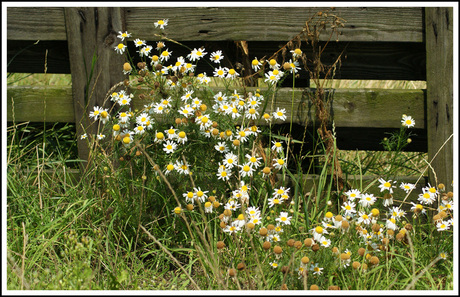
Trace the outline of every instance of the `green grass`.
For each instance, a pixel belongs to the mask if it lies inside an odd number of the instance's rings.
[[[259,234],[240,233],[236,242],[232,237],[222,233],[216,213],[203,215],[198,211],[184,211],[183,217],[171,215],[175,204],[170,192],[159,176],[152,174],[148,160],[139,157],[114,169],[104,154],[96,156],[94,166],[80,179],[74,179],[71,174],[64,175],[62,170],[71,171],[68,153],[73,145],[73,141],[63,141],[68,133],[66,126],[49,128],[36,138],[24,136],[26,125],[9,129],[7,190],[8,208],[7,217],[8,267],[7,285],[9,290],[29,289],[34,290],[195,290],[192,280],[202,289],[280,289],[283,283],[290,289],[304,289],[315,283],[323,290],[334,284],[344,290],[404,290],[414,278],[423,272],[413,289],[418,290],[451,290],[453,285],[452,258],[452,233],[439,233],[430,222],[412,222],[411,212],[405,217],[417,228],[411,233],[412,245],[392,239],[387,252],[378,253],[381,264],[371,268],[365,273],[351,268],[337,269],[340,264],[329,248],[321,248],[317,253],[304,245],[298,250],[287,245],[288,238],[302,242],[312,234],[308,231],[321,221],[328,210],[337,213],[337,209],[324,203],[336,200],[325,166],[319,182],[314,188],[308,188],[299,180],[290,187],[295,207],[286,207],[300,210],[285,229],[279,244],[283,250],[278,270],[272,269],[268,263],[277,259],[272,250],[264,251]],[[346,248],[352,252],[352,261],[367,262],[357,254],[357,249],[364,246],[353,232],[343,234],[339,231],[329,237],[342,253]],[[305,282],[297,276],[298,260],[305,255],[324,268],[322,276],[309,274]],[[255,201],[264,202],[275,185],[266,184],[253,188]],[[350,156],[348,162],[360,171],[372,153]],[[246,270],[238,271],[235,279],[228,275],[228,269],[241,262],[246,263]],[[273,213],[265,204],[263,225],[272,222],[280,209]],[[175,181],[169,178],[180,195],[180,182],[191,188],[189,177]],[[442,251],[447,251],[448,258],[429,265]],[[227,244],[223,250],[217,250],[216,243],[221,239]],[[284,274],[280,272],[282,266],[288,266],[290,272]],[[379,169],[378,157],[370,171]],[[52,139],[61,139],[48,151]],[[312,193],[307,200],[300,199],[305,192]],[[408,173],[420,173],[420,169],[412,167]],[[139,226],[143,226],[152,236],[144,232]],[[195,182],[200,182],[199,176],[195,176]],[[146,172],[147,180],[141,179]]]

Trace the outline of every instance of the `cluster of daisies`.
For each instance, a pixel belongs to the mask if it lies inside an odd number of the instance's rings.
[[[260,90],[246,95],[239,94],[237,90],[214,93],[212,98],[200,98],[198,89],[211,81],[206,73],[190,76],[196,69],[197,63],[208,55],[205,48],[194,49],[185,57],[179,57],[171,65],[166,65],[173,55],[163,41],[156,42],[156,47],[147,44],[145,40],[137,38],[133,41],[143,62],[137,64],[139,75],[163,83],[165,92],[173,95],[159,95],[141,109],[133,111],[131,105],[134,96],[123,90],[111,93],[110,98],[114,105],[115,114],[111,115],[108,109],[95,106],[88,116],[103,125],[113,119],[112,136],[127,149],[133,146],[135,139],[141,139],[147,135],[151,135],[154,143],[161,144],[165,154],[171,156],[182,146],[188,143],[193,130],[190,125],[198,125],[200,136],[213,140],[213,147],[223,155],[216,172],[219,179],[227,181],[234,175],[240,177],[251,177],[263,166],[262,174],[266,178],[274,169],[279,170],[286,166],[286,158],[275,158],[263,164],[261,157],[250,151],[244,157],[237,154],[239,146],[258,136],[261,131],[253,122],[260,120],[268,122],[285,121],[287,117],[286,109],[278,107],[271,113],[260,111],[265,99]],[[265,75],[270,82],[276,82],[287,72],[295,73],[300,70],[298,59],[302,53],[300,49],[292,50],[292,59],[281,66],[273,59],[267,62],[271,70]],[[212,76],[232,80],[240,75],[234,70],[221,66],[224,55],[218,50],[209,54],[211,62],[217,64]],[[177,172],[181,174],[190,174],[190,166],[180,160],[172,160],[165,166],[164,173]],[[156,125],[157,118],[166,115],[176,116],[176,121],[166,129],[159,129],[160,125]],[[120,55],[126,52],[125,39],[130,38],[131,34],[127,32],[119,32],[120,43],[114,48]],[[154,23],[157,28],[162,29],[168,24],[168,20],[164,19]],[[134,68],[126,62],[122,69],[125,74],[131,74]],[[252,61],[252,67],[258,71],[263,64],[257,58]],[[281,141],[273,141],[275,151],[279,153],[282,148]],[[225,130],[221,122],[230,123]],[[102,139],[107,136],[101,133],[96,138]],[[88,138],[85,133],[81,138]],[[178,81],[181,76],[184,81]],[[234,126],[239,121],[241,125]]]
[[[224,212],[219,216],[224,233],[240,233],[245,230],[259,235],[263,249],[271,251],[272,258],[269,262],[270,267],[277,269],[288,259],[283,259],[283,244],[298,249],[297,256],[302,256],[296,269],[300,278],[304,277],[308,271],[314,275],[322,275],[324,268],[320,264],[323,255],[315,256],[320,249],[330,249],[336,260],[336,268],[345,269],[350,266],[354,269],[361,269],[365,271],[370,267],[378,265],[383,257],[383,253],[388,250],[388,246],[392,240],[408,243],[406,233],[412,231],[412,225],[408,223],[406,218],[407,212],[400,207],[393,205],[393,192],[397,184],[391,180],[379,179],[379,187],[381,195],[377,196],[362,192],[357,189],[351,189],[344,193],[346,197],[337,216],[328,210],[318,225],[308,231],[311,236],[302,242],[288,239],[289,234],[282,234],[286,226],[291,224],[293,210],[276,212],[291,203],[279,203],[289,198],[289,188],[281,187],[274,189],[271,198],[267,199],[269,209],[271,214],[279,213],[274,222],[268,214],[264,219],[258,207],[249,207],[232,218],[232,214],[240,208],[242,203],[235,203],[231,201],[246,201],[238,199],[247,195],[249,188],[244,183],[225,206]],[[412,206],[410,210],[413,214],[414,219],[422,215],[427,215],[426,207],[439,200],[438,213],[432,218],[438,231],[444,231],[449,229],[453,222],[453,192],[443,192],[444,187],[441,183],[436,189],[429,184],[422,190],[417,203],[411,202]],[[334,240],[337,235],[346,233],[358,238],[359,249],[355,251],[347,248],[342,251],[334,244],[342,245]],[[415,189],[415,184],[402,182],[398,187],[408,193]],[[445,260],[447,253],[441,252],[439,256]],[[381,204],[386,210],[383,215],[379,209]]]

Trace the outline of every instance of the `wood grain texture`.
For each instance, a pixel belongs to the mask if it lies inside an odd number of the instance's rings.
[[[452,190],[453,174],[453,144],[454,138],[450,140],[441,151],[439,151],[444,143],[453,133],[453,125],[454,121],[453,108],[453,8],[445,7],[431,7],[425,9],[426,21],[426,40],[427,62],[427,108],[428,149],[429,160],[434,159],[432,165],[436,174],[436,179],[432,172],[430,172],[430,180],[432,185],[439,183],[444,183],[449,190]]]
[[[95,134],[97,128],[88,117],[94,106],[110,108],[110,101],[106,100],[106,96],[110,89],[125,78],[119,67],[123,64],[125,58],[115,52],[114,47],[118,44],[117,37],[117,32],[124,29],[122,9],[118,8],[94,8],[64,8],[66,24],[72,81],[72,87],[74,102],[74,114],[77,127],[77,134],[80,135],[84,133]],[[89,150],[84,140],[78,139],[79,159],[88,160]]]
[[[156,31],[153,24],[156,20],[166,18],[170,20],[167,29],[168,37],[181,41],[192,40],[244,40],[249,41],[288,40],[301,32],[306,21],[319,11],[323,11],[328,8],[316,7],[132,7],[124,9],[126,13],[126,29],[136,37],[146,39],[151,39]],[[423,42],[423,7],[338,7],[332,13],[346,20],[340,40],[345,41],[388,41]],[[58,7],[7,7],[7,14],[8,19],[7,34],[8,40],[66,40],[66,31],[64,17],[64,8]],[[320,39],[325,40],[329,38],[328,34],[324,34]]]
[[[327,10],[327,8],[317,7],[179,7],[169,8],[163,7],[141,8],[134,7],[126,9],[128,30],[140,38],[150,39],[154,30],[153,22],[157,19],[168,18],[169,22],[167,29],[168,37],[178,40],[244,40],[248,41],[277,40],[289,40],[302,31],[305,22],[318,12]],[[366,8],[354,7],[339,7],[329,14],[335,14],[347,21],[340,37],[344,41],[400,41],[423,42],[422,30],[423,26],[422,8],[382,7],[370,7]],[[319,37],[323,40],[328,40],[330,32]]]
[[[41,86],[8,86],[7,93],[7,121],[11,121],[22,122],[26,121],[37,122],[75,122],[72,92],[71,87]]]
[[[6,9],[7,21],[7,40],[67,40],[64,12],[64,8],[60,7],[9,7]]]
[[[329,95],[331,118],[335,123],[335,127],[351,128],[355,127],[382,128],[399,128],[401,124],[401,118],[403,113],[413,116],[416,122],[416,128],[425,129],[425,93],[421,90],[397,90],[375,89],[336,89]],[[51,122],[75,122],[74,112],[71,111],[72,94],[71,87],[63,86],[39,86],[35,87],[21,86],[9,86],[7,91],[8,101],[8,121],[12,121],[12,109],[11,100],[14,99],[16,121],[40,121],[44,119]],[[309,91],[304,91],[300,89],[281,88],[274,98],[274,107],[285,108],[287,117],[286,121],[276,121],[277,124],[290,123],[292,114],[293,123],[304,125],[313,125],[315,111],[313,106],[309,103],[308,95]],[[139,99],[139,91],[132,101],[132,109],[142,109],[148,102]],[[269,97],[266,112],[272,113],[271,100]],[[216,93],[224,89],[216,87],[211,89]],[[294,113],[291,112],[292,98],[294,98]],[[248,88],[248,91],[254,91],[256,88]],[[41,116],[46,109],[46,117]],[[33,108],[28,106],[33,104]]]

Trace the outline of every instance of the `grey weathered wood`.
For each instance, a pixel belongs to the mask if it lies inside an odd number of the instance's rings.
[[[123,22],[123,10],[119,8],[103,8],[94,7],[90,8],[64,8],[71,70],[72,74],[72,85],[74,104],[74,113],[78,136],[86,132],[91,135],[96,133],[97,126],[90,121],[88,115],[95,105],[106,107],[110,107],[110,101],[105,101],[107,92],[116,84],[126,79],[121,70],[121,66],[125,60],[124,56],[116,53],[114,48],[119,42],[116,34],[124,29]],[[85,140],[78,139],[79,159],[88,160],[89,150]],[[94,54],[97,58],[91,78],[90,74]]]
[[[69,86],[8,86],[7,91],[7,120],[19,122],[27,121],[36,122],[75,122],[74,102],[72,95],[72,88]]]
[[[377,89],[336,89],[330,94],[331,112],[336,127],[400,128],[402,113],[413,116],[416,122],[416,128],[425,129],[425,94],[423,90],[399,90]],[[11,99],[14,99],[15,121],[40,121],[75,122],[76,119],[72,104],[72,94],[70,86],[10,86],[7,91],[8,103],[7,108],[8,122],[13,119]],[[293,123],[313,125],[315,108],[308,103],[307,93],[300,89],[280,88],[274,99],[274,107],[285,108],[287,113],[287,121],[276,121],[276,123],[289,123],[291,119],[292,98],[294,98],[294,106]],[[132,103],[132,109],[142,109],[148,101],[138,99],[142,91],[131,90],[135,93]],[[271,98],[267,98],[268,102],[267,112],[271,112]],[[215,93],[224,89],[217,87],[211,88]],[[248,88],[248,91],[253,91],[257,88]]]
[[[7,40],[67,40],[64,13],[64,8],[60,7],[9,7],[6,9],[7,21]]]
[[[169,19],[168,37],[178,40],[242,40],[251,41],[288,40],[301,32],[306,21],[319,11],[324,11],[328,9],[323,7],[188,7],[160,7],[142,8],[127,8],[127,28],[135,35],[147,39],[152,36],[153,26],[152,20],[165,18]],[[422,8],[412,7],[338,7],[329,14],[335,14],[347,21],[339,39],[343,41],[400,41],[423,42],[423,25]],[[328,40],[328,33],[321,36],[321,40]],[[148,23],[152,25],[146,29]]]
[[[183,41],[190,40],[244,40],[249,41],[288,40],[301,31],[307,19],[319,11],[327,9],[320,7],[126,7],[127,23],[126,29],[139,38],[150,39],[155,31],[153,23],[158,19],[167,18],[169,22],[167,33],[170,38]],[[340,37],[340,41],[388,41],[423,42],[423,7],[337,7],[333,13],[338,15],[347,21]],[[7,33],[8,40],[66,40],[64,13],[64,7],[7,7],[8,22]],[[324,40],[329,37],[325,35],[320,38]]]
[[[427,109],[428,151],[429,161],[437,155],[432,164],[437,178],[437,183],[443,183],[452,191],[453,173],[453,140],[452,138],[438,154],[438,151],[444,143],[453,133],[453,60],[453,7],[431,7],[425,9],[426,25],[427,70]],[[435,176],[430,171],[430,179],[432,184],[436,184]]]

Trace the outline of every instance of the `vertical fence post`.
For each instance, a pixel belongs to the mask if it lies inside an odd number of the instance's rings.
[[[124,80],[126,76],[122,74],[122,65],[125,60],[124,56],[115,52],[114,47],[121,41],[117,39],[118,32],[123,30],[125,26],[123,9],[114,7],[69,7],[64,9],[72,81],[72,85],[78,146],[78,155],[81,160],[88,160],[90,150],[86,140],[81,140],[79,136],[83,134],[94,135],[97,131],[97,123],[93,123],[89,118],[89,112],[96,106],[110,107],[110,100],[104,101],[107,93],[114,85]]]
[[[432,164],[432,166],[436,174],[436,180],[434,174],[430,171],[429,175],[431,185],[435,185],[436,181],[439,183],[444,183],[448,189],[452,190],[451,185],[453,181],[453,139],[446,143],[443,149],[438,153],[438,151],[444,143],[453,133],[453,20],[453,7],[427,7],[425,10],[427,73],[427,123],[428,145],[428,156],[430,161],[437,154]]]

